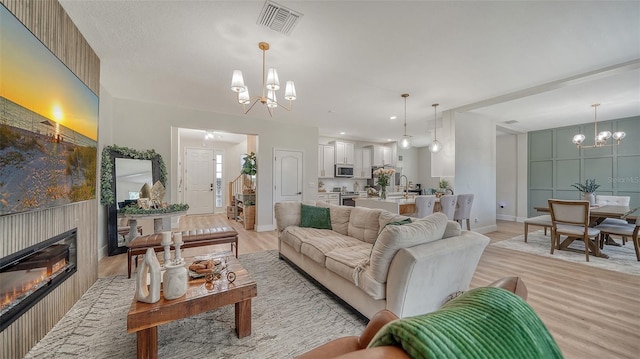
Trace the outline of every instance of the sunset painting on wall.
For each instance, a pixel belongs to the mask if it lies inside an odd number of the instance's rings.
[[[15,17],[4,6],[0,7],[0,215],[4,215],[62,205],[95,198],[98,124],[98,96],[91,91]]]

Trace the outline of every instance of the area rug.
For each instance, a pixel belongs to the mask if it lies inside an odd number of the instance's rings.
[[[640,264],[637,260],[632,241],[627,243],[626,245],[618,247],[609,245],[605,245],[602,251],[608,255],[608,259],[600,258],[589,255],[589,262],[586,262],[584,252],[584,243],[581,241],[574,241],[569,248],[574,248],[581,253],[571,251],[559,250],[555,250],[553,255],[550,254],[550,239],[549,235],[544,236],[544,230],[538,230],[529,233],[527,243],[524,242],[524,235],[517,236],[491,245],[553,258],[579,263],[604,269],[636,275],[640,275]],[[616,239],[617,243],[621,243],[621,239]]]
[[[228,306],[158,327],[159,358],[290,358],[338,337],[361,334],[366,323],[313,284],[286,263],[278,258],[277,251],[264,252],[241,255],[240,260],[257,284],[258,296],[252,300],[252,332],[250,336],[240,339],[235,336],[234,305]],[[136,335],[126,333],[126,318],[134,293],[134,281],[123,276],[116,276],[98,280],[72,308],[60,322],[27,354],[26,358],[116,358],[121,359],[136,358]]]

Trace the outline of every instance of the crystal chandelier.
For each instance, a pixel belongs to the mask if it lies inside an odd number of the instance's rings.
[[[436,118],[437,118],[436,114],[437,106],[440,105],[436,103],[431,105],[434,107],[434,138],[433,142],[429,145],[429,149],[432,153],[436,153],[440,151],[442,147],[441,143],[437,140],[437,133]]]
[[[584,145],[582,144],[586,138],[586,136],[582,134],[578,134],[573,137],[572,142],[576,144],[577,148],[596,148],[612,146],[619,145],[622,139],[626,136],[625,132],[621,131],[614,132],[613,134],[609,131],[605,130],[598,133],[597,124],[597,107],[601,105],[596,103],[590,106],[594,108],[594,145]],[[616,142],[611,144],[607,144],[607,140],[612,137]]]
[[[406,130],[407,123],[406,120],[406,101],[409,94],[403,94],[400,96],[404,98],[404,114],[405,112],[404,121],[404,134],[399,141],[399,144],[402,149],[407,149],[411,147],[412,145],[412,141],[411,136],[408,136]]]
[[[294,82],[290,80],[286,82],[284,98],[290,102],[288,108],[277,101],[276,95],[276,91],[280,89],[280,84],[277,72],[275,68],[270,68],[266,71],[265,53],[269,48],[269,44],[265,42],[260,42],[259,47],[262,51],[262,94],[253,98],[250,97],[248,88],[244,83],[242,72],[238,70],[233,71],[231,90],[237,93],[238,102],[243,105],[243,113],[246,114],[253,108],[255,104],[259,102],[266,105],[270,116],[273,116],[272,110],[279,106],[288,111],[292,111],[292,101],[296,99],[296,92]],[[250,104],[248,108],[246,106]]]

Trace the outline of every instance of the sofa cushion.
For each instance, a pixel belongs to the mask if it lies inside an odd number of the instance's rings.
[[[301,204],[300,227],[323,229],[332,229],[331,227],[330,210],[327,208],[312,206]]]
[[[379,231],[383,229],[388,223],[393,222],[400,222],[410,218],[410,217],[400,215],[392,213],[387,211],[382,211],[384,212],[380,213],[379,220]]]
[[[372,209],[360,207],[355,207],[351,210],[348,228],[348,236],[370,243],[374,243],[378,235],[379,227],[379,217],[383,210],[379,209]]]
[[[442,238],[444,239],[452,237],[460,236],[462,232],[460,224],[458,222],[449,220]]]
[[[402,347],[411,358],[529,358],[550,359],[563,357],[557,344],[544,324],[531,307],[520,297],[502,288],[483,287],[471,290],[447,303],[438,311],[423,315],[395,320],[387,324],[379,330],[369,344],[368,348],[380,346],[393,346]]]
[[[324,229],[304,228],[296,226],[288,226],[280,235],[281,241],[285,243],[294,248],[297,252],[301,252],[301,246],[304,238],[313,237],[323,237],[330,236],[336,234],[331,230]]]
[[[365,242],[360,242],[360,244],[348,247],[336,248],[326,254],[326,268],[346,279],[353,282],[353,272],[356,266],[363,260],[368,258],[372,245]]]
[[[330,209],[330,213],[332,230],[344,235],[348,235],[348,227],[350,216],[351,210],[355,207],[334,205],[324,202],[318,202],[317,206],[321,207],[325,207]]]
[[[369,264],[372,277],[378,282],[385,283],[390,264],[397,251],[401,248],[407,248],[441,239],[447,226],[447,216],[441,213],[435,213],[409,224],[398,226],[386,226],[380,233],[374,244]]]
[[[361,244],[355,246],[343,248],[337,248],[326,254],[326,268],[334,273],[355,284],[375,300],[386,299],[386,284],[375,281],[370,275],[363,274],[358,277],[358,284],[354,283],[354,273],[358,265],[369,258],[372,245],[365,242],[360,242]]]
[[[300,247],[300,252],[308,257],[320,265],[324,267],[326,259],[326,254],[337,248],[353,247],[362,243],[361,241],[332,231],[323,230],[323,232],[318,235],[313,235],[301,236],[300,239],[302,243]]]

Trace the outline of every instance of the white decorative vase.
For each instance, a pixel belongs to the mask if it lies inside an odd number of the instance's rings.
[[[188,274],[184,262],[179,264],[165,263],[165,268],[166,270],[163,277],[163,297],[168,300],[176,299],[182,296],[186,293],[187,289]]]
[[[582,193],[582,200],[586,200],[589,201],[590,205],[590,206],[594,206],[596,202],[595,199],[595,193]]]
[[[147,303],[155,303],[160,300],[161,278],[161,267],[154,250],[149,248],[144,256],[142,264],[139,269],[136,276],[136,300]]]

